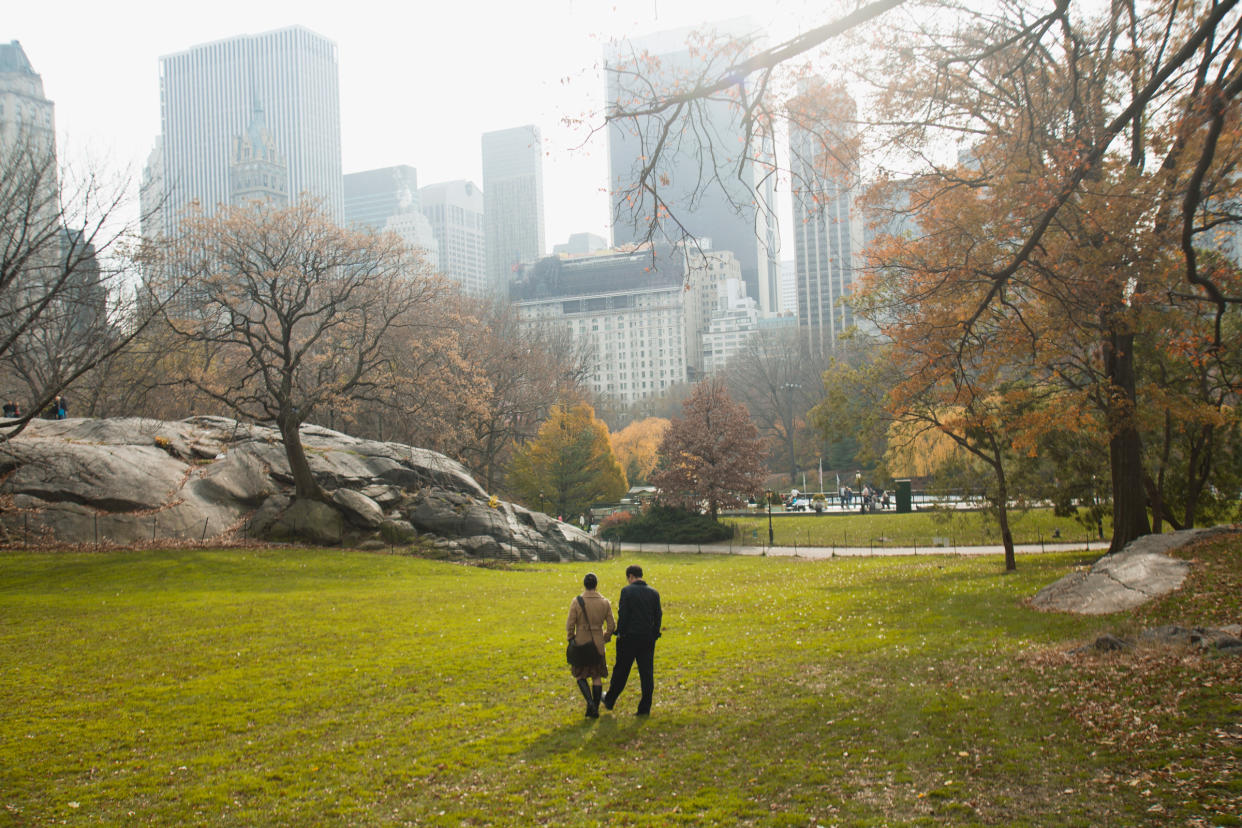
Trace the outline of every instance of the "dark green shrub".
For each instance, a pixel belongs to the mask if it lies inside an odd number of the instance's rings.
[[[732,528],[708,517],[682,508],[654,505],[642,513],[617,524],[601,528],[600,534],[604,539],[634,542],[702,543],[728,539],[732,534]]]

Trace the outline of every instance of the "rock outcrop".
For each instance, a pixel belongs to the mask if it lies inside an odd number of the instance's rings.
[[[1149,535],[1138,538],[1119,552],[1103,556],[1087,570],[1075,571],[1040,590],[1031,600],[1031,605],[1039,609],[1087,614],[1106,614],[1129,609],[1180,587],[1191,565],[1186,561],[1163,554],[1196,539],[1221,531],[1232,531],[1232,527],[1215,527]]]
[[[467,555],[527,560],[598,559],[603,550],[593,538],[577,528],[513,504],[490,498],[462,465],[438,453],[400,444],[363,440],[317,426],[303,427],[302,438],[313,474],[329,496],[325,503],[293,499],[293,481],[278,430],[217,417],[195,417],[173,422],[137,418],[34,421],[21,435],[0,446],[0,525],[12,542],[103,543],[126,545],[147,542],[223,540],[239,537],[332,544],[392,546],[418,542]]]
[[[1220,628],[1197,627],[1187,628],[1176,625],[1166,625],[1141,631],[1137,640],[1106,633],[1097,637],[1093,643],[1075,648],[1070,653],[1129,651],[1140,645],[1148,646],[1192,648],[1207,652],[1242,656],[1242,625],[1231,624]]]

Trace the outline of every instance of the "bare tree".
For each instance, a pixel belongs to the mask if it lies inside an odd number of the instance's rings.
[[[466,337],[469,360],[484,376],[489,399],[464,422],[470,432],[461,452],[461,460],[478,474],[489,491],[498,485],[513,447],[533,437],[553,404],[581,398],[589,374],[592,355],[584,341],[575,341],[566,330],[523,324],[512,306],[496,303],[480,309],[478,322]]]
[[[111,177],[99,168],[81,172],[59,168],[51,136],[30,129],[0,136],[0,381],[5,401],[25,401],[24,413],[0,426],[0,441],[12,438],[78,378],[127,347],[155,317],[159,303],[134,295],[139,255],[136,218],[126,218],[131,197],[128,176]]]
[[[440,299],[447,287],[431,273],[423,260],[392,235],[377,236],[340,228],[315,204],[278,209],[256,202],[243,207],[224,207],[211,217],[196,215],[186,221],[183,234],[171,247],[163,270],[178,279],[192,278],[194,287],[178,315],[167,315],[170,327],[199,353],[189,380],[200,390],[245,418],[274,421],[280,431],[299,498],[322,498],[323,494],[311,472],[300,437],[300,426],[332,406],[347,408],[358,401],[380,401],[398,380],[392,348],[401,338],[393,334],[425,324],[419,312]]]
[[[708,30],[693,34],[686,46],[692,62],[674,66],[657,56],[621,43],[608,67],[611,91],[605,127],[637,143],[636,161],[627,180],[613,182],[614,221],[636,227],[639,240],[693,241],[693,233],[684,225],[685,214],[704,201],[717,200],[740,212],[756,210],[769,216],[776,210],[769,194],[777,172],[773,143],[776,122],[784,107],[782,67],[901,5],[905,0],[878,0],[856,4],[839,17],[770,48],[760,48],[758,32],[738,38]],[[718,131],[725,122],[737,127],[743,139],[739,145],[732,130],[726,140]],[[678,154],[696,159],[695,164],[673,162]]]
[[[806,356],[795,330],[766,330],[752,335],[741,350],[727,365],[724,376],[734,399],[745,405],[761,433],[768,439],[773,455],[779,455],[789,471],[791,485],[795,485],[799,468],[799,451],[815,432],[807,425],[807,413],[822,396],[821,363]]]

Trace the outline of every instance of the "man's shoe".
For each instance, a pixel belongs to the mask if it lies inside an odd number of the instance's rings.
[[[613,710],[615,703],[615,699],[613,699],[606,694],[602,697],[602,703],[604,708],[609,711]]]

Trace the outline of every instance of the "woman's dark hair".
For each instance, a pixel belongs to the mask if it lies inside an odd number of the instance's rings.
[[[598,582],[596,575],[593,573],[589,573],[584,577],[583,584],[586,589],[595,589]]]

